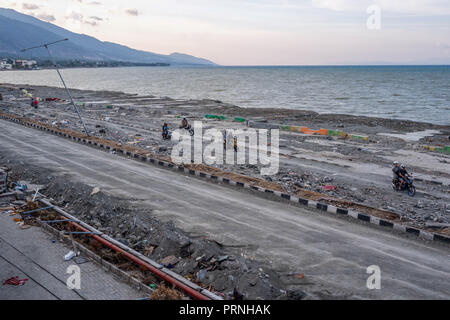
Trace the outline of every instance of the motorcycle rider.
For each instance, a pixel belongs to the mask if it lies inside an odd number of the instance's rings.
[[[393,164],[392,173],[393,171],[393,183],[397,188],[398,189],[399,187],[400,177],[399,173],[400,169],[400,165],[398,161],[394,161]]]
[[[399,168],[398,174],[400,178],[400,189],[402,189],[403,185],[407,182],[410,176],[410,174],[408,173],[404,164],[401,164]]]
[[[181,126],[178,128],[183,129],[187,129],[185,130],[189,131],[190,135],[193,136],[194,134],[194,130],[190,124],[188,122],[186,118],[183,118],[181,122]]]
[[[188,129],[189,127],[189,126],[188,122],[186,118],[183,118],[181,122],[180,130],[181,129]]]

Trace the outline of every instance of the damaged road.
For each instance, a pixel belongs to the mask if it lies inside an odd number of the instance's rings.
[[[308,293],[310,298],[347,299],[449,299],[448,289],[450,276],[450,263],[448,247],[412,240],[404,236],[358,223],[353,223],[306,208],[301,208],[268,200],[237,190],[116,156],[11,123],[1,121],[0,132],[0,160],[3,164],[25,168],[33,173],[33,183],[49,183],[56,180],[61,181],[59,193],[64,194],[65,188],[71,192],[60,197],[69,199],[68,204],[78,198],[87,198],[97,186],[103,193],[129,201],[130,212],[139,212],[139,220],[156,219],[167,223],[172,222],[192,238],[207,238],[219,243],[232,254],[252,260],[263,261],[262,265],[257,267],[257,273],[251,273],[251,268],[245,272],[253,275],[244,282],[235,283],[239,290],[250,292],[249,298],[273,298],[279,295],[262,290],[251,292],[251,288],[268,279],[277,283],[284,289],[300,288]],[[366,286],[367,277],[366,268],[376,264],[382,269],[382,290],[369,290]],[[75,184],[89,185],[89,192],[85,190],[76,195],[68,186]],[[213,283],[219,274],[207,271],[198,275]],[[170,255],[165,252],[156,252],[161,259]],[[237,281],[231,273],[228,281]],[[131,214],[129,223],[135,223]]]

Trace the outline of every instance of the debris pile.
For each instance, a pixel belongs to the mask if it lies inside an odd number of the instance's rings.
[[[183,295],[177,290],[176,289],[167,287],[163,284],[162,284],[158,286],[158,287],[150,296],[150,300],[184,300],[187,298]]]
[[[65,177],[52,177],[44,168],[27,168],[25,177],[22,165],[9,164],[13,167],[14,176],[31,185],[28,179],[43,185],[40,192],[51,198],[53,203],[76,217],[144,255],[192,281],[200,286],[228,299],[233,299],[233,293],[236,289],[247,299],[275,299],[284,296],[277,274],[270,267],[262,269],[262,264],[247,255],[240,249],[226,248],[221,244],[203,237],[192,239],[171,222],[161,222],[151,216],[151,210],[136,206],[133,202],[110,196],[97,187],[92,187],[79,183],[69,183]],[[151,287],[157,288],[158,280],[148,272],[144,272],[124,257],[98,243],[86,234],[75,234],[75,229],[67,228],[67,224],[58,223],[60,216],[50,208],[38,206],[36,202],[21,200],[14,213],[23,225],[33,225],[34,218],[38,217],[43,221],[51,221],[53,227],[72,233],[74,237],[89,249],[141,281]],[[67,258],[76,259],[76,251],[72,250],[75,254],[70,254]],[[28,190],[29,197],[33,196],[33,190]]]

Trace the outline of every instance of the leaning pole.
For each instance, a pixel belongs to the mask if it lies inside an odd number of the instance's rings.
[[[22,49],[21,52],[23,52],[34,49],[41,48],[43,48],[42,47],[46,49],[50,58],[50,60],[55,68],[59,76],[70,99],[71,103],[75,109],[82,124],[85,132],[88,137],[89,133],[85,124],[83,120],[80,112],[74,101],[70,92],[64,80],[56,63],[53,58],[49,49],[49,46],[60,42],[66,41],[69,39],[67,38],[65,39],[64,39],[49,43],[47,43],[37,46],[25,49]]]

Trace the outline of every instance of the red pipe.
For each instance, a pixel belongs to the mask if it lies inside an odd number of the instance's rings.
[[[131,254],[120,248],[100,237],[94,234],[89,235],[104,245],[110,248],[115,251],[120,253],[130,260],[143,267],[144,267],[160,278],[174,285],[192,297],[199,300],[211,300],[210,298],[204,295],[190,287],[175,279],[149,264],[143,261]],[[80,230],[84,232],[89,232],[89,230],[79,225],[75,222],[69,221],[69,223]],[[61,218],[66,219],[65,216]]]

